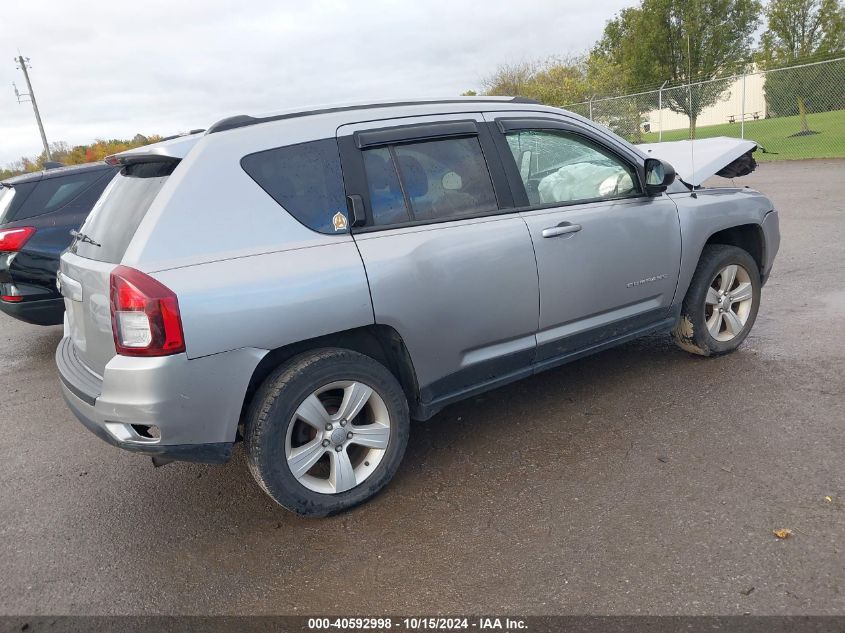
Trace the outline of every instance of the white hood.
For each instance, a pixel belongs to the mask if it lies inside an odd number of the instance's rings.
[[[755,141],[724,137],[717,137],[704,139],[640,144],[636,146],[650,156],[664,160],[673,166],[679,178],[690,185],[698,186],[733,162],[754,150],[758,146]]]

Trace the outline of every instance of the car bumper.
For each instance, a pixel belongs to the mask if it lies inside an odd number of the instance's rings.
[[[244,349],[191,360],[184,354],[153,358],[115,357],[107,364],[102,377],[95,374],[79,359],[71,339],[65,337],[56,350],[56,361],[64,397],[71,410],[84,426],[109,444],[131,451],[151,455],[159,463],[174,460],[224,464],[230,458],[246,390],[255,367],[266,352],[262,350]]]
[[[63,324],[64,306],[63,297],[41,300],[26,300],[18,302],[11,302],[0,300],[0,310],[13,318],[32,324],[46,326]]]

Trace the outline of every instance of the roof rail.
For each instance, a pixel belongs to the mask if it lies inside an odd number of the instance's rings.
[[[269,122],[315,115],[343,112],[367,109],[395,107],[418,105],[428,105],[478,102],[485,103],[503,101],[514,103],[541,105],[538,101],[524,97],[513,97],[509,99],[504,99],[500,97],[469,97],[471,98],[407,101],[385,102],[328,107],[257,117],[241,114],[222,119],[209,127],[205,134],[210,134],[243,127]]]

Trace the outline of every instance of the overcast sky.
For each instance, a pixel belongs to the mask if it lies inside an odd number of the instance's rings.
[[[41,143],[30,104],[17,104],[11,82],[24,92],[25,80],[13,61],[19,50],[31,59],[31,76],[49,141],[65,141],[73,145],[99,138],[130,138],[137,133],[166,135],[208,125],[231,114],[269,112],[287,107],[386,97],[455,96],[468,89],[479,89],[482,78],[499,64],[581,52],[599,37],[607,19],[632,0],[566,0],[502,1],[420,0],[416,2],[290,2],[277,0],[203,1],[84,2],[7,0],[0,15],[0,165],[41,152]]]

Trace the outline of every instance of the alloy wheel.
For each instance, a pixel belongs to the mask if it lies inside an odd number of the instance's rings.
[[[751,313],[753,305],[753,289],[750,276],[747,270],[740,265],[730,264],[721,269],[712,280],[705,299],[705,322],[710,335],[716,340],[722,342],[729,341],[738,336],[745,326]]]
[[[391,436],[391,422],[387,407],[376,391],[360,381],[341,381],[330,383],[316,390],[300,404],[288,426],[285,445],[285,458],[292,474],[306,488],[322,494],[338,494],[349,490],[367,480],[383,459]]]

